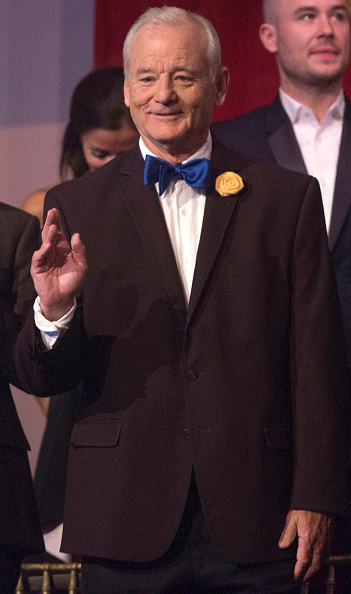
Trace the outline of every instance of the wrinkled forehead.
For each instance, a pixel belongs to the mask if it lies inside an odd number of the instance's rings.
[[[176,43],[178,47],[179,45],[186,49],[190,49],[197,45],[201,47],[206,44],[206,36],[201,26],[195,22],[189,21],[184,21],[174,25],[158,24],[145,24],[136,33],[131,43],[130,50],[130,54],[140,51],[140,49],[151,45],[155,47],[155,42],[162,37],[163,40],[172,39],[172,43]],[[160,44],[159,52],[162,48]]]
[[[134,71],[145,67],[158,65],[158,67],[163,64],[170,66],[180,64],[191,64],[204,67],[208,66],[207,40],[203,29],[196,23],[185,21],[176,26],[147,24],[140,28],[134,37],[131,43],[129,56],[130,68]]]

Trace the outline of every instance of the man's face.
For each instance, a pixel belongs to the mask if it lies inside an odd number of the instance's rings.
[[[316,86],[340,81],[349,64],[350,56],[350,25],[348,9],[346,0],[277,0],[272,5],[275,16],[272,25],[262,25],[260,32],[261,40],[266,49],[276,54],[283,89],[285,83],[300,84]]]
[[[190,155],[198,149],[206,140],[212,117],[213,105],[219,105],[224,101],[227,84],[227,71],[223,68],[217,82],[211,82],[207,57],[206,42],[202,29],[194,23],[185,22],[177,27],[153,27],[145,25],[136,34],[130,47],[130,65],[125,84],[125,102],[130,108],[132,117],[147,147],[157,155],[164,158],[171,157],[175,161]]]

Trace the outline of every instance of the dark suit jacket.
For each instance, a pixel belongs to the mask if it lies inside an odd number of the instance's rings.
[[[18,340],[18,369],[26,388],[40,395],[65,391],[83,377],[82,407],[72,436],[67,485],[63,549],[80,554],[136,561],[152,560],[163,554],[171,544],[181,519],[194,468],[200,497],[217,545],[229,558],[242,562],[272,559],[293,554],[279,550],[277,544],[289,507],[343,513],[346,504],[344,407],[346,385],[341,323],[334,279],[330,263],[319,188],[314,179],[269,165],[254,164],[252,160],[215,143],[212,156],[213,180],[207,199],[190,302],[187,308],[168,232],[155,188],[143,185],[143,161],[138,147],[94,173],[50,190],[45,208],[58,207],[68,236],[79,231],[86,246],[89,265],[82,302],[69,328],[51,351],[44,351],[32,318],[28,320]],[[221,196],[213,189],[216,176],[227,171],[240,172],[246,186],[238,195]]]
[[[257,108],[243,115],[226,122],[220,122],[212,125],[213,131],[220,140],[231,149],[245,152],[265,160],[275,162],[282,166],[295,171],[306,173],[306,167],[290,121],[281,103],[278,95],[271,104]],[[351,208],[351,169],[350,165],[351,153],[351,101],[346,97],[346,103],[342,135],[339,156],[329,236],[329,245],[336,275],[343,316],[348,363],[351,370]]]
[[[14,359],[14,349],[16,337],[24,316],[32,305],[35,293],[29,270],[32,253],[38,248],[40,232],[38,219],[11,206],[0,203],[0,475],[1,479],[0,498],[0,547],[24,549],[28,552],[40,551],[43,547],[40,525],[34,494],[27,453],[29,446],[20,423],[11,393],[9,383],[18,384],[15,372]]]

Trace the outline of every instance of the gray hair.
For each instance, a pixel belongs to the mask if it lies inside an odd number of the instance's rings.
[[[145,25],[149,25],[157,27],[163,26],[176,28],[186,21],[194,23],[200,26],[204,32],[207,40],[207,56],[209,67],[211,80],[216,82],[221,66],[221,49],[218,36],[211,22],[201,15],[183,9],[178,7],[163,6],[150,8],[143,13],[130,29],[126,37],[123,48],[124,71],[126,78],[129,72],[130,62],[129,60],[131,44],[137,32]]]

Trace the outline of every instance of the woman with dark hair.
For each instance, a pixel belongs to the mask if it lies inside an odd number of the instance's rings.
[[[123,90],[124,76],[122,67],[107,67],[93,71],[80,81],[75,90],[72,97],[70,111],[70,119],[64,135],[60,166],[61,178],[65,178],[69,168],[73,173],[74,177],[80,177],[86,172],[95,170],[119,154],[133,147],[136,143],[138,135],[124,101]]]
[[[72,96],[70,108],[70,118],[64,134],[60,162],[60,176],[63,181],[71,176],[80,177],[88,172],[92,172],[99,168],[118,155],[134,147],[138,139],[138,134],[125,103],[123,90],[124,78],[123,68],[119,66],[111,66],[94,70],[79,82]],[[51,186],[33,192],[27,197],[22,205],[22,209],[37,216],[42,224],[43,205],[46,192]]]

